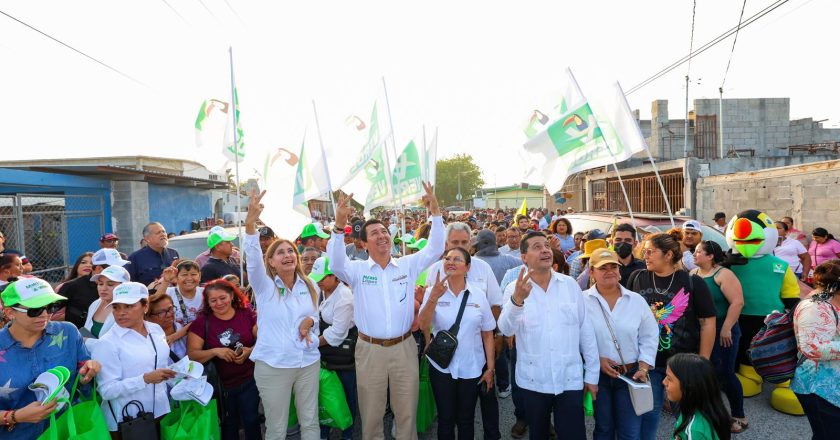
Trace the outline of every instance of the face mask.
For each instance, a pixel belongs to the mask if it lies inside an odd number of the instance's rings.
[[[614,246],[616,254],[622,259],[626,258],[631,255],[632,251],[632,246],[628,243],[623,242],[617,244]]]

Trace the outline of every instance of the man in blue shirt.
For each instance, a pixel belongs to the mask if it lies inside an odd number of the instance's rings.
[[[153,222],[146,225],[143,229],[143,237],[146,242],[146,246],[136,251],[129,255],[128,259],[131,264],[126,266],[132,281],[139,282],[147,286],[161,276],[164,269],[172,265],[173,261],[178,260],[179,256],[178,251],[166,247],[168,243],[167,233],[164,227],[159,223]]]

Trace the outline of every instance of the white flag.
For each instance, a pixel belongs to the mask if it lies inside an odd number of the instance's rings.
[[[407,204],[421,199],[424,194],[422,182],[422,165],[417,147],[414,141],[410,141],[406,146],[398,157],[391,176],[392,187],[394,192],[393,200],[399,203]]]
[[[296,173],[293,206],[295,210],[305,215],[310,216],[310,211],[306,201],[328,194],[331,190],[329,183],[328,171],[321,155],[316,153],[313,148],[307,148],[305,136],[301,146]]]
[[[436,128],[432,139],[426,147],[423,156],[423,172],[424,180],[434,185],[436,180],[436,163],[437,151],[438,129]]]
[[[311,218],[307,215],[302,214],[293,208],[295,185],[299,161],[298,154],[284,148],[277,148],[267,153],[260,182],[260,188],[266,191],[266,195],[262,200],[264,208],[261,218],[263,222],[274,230],[278,237],[293,240],[299,235],[304,226],[311,223]]]

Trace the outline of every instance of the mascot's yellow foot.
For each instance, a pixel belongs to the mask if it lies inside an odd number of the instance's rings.
[[[777,385],[773,391],[771,397],[771,405],[775,410],[790,415],[801,416],[805,414],[800,403],[793,392],[789,388],[789,381],[782,384]]]
[[[753,397],[761,393],[763,380],[756,372],[753,367],[741,364],[736,375],[741,383],[744,397]]]

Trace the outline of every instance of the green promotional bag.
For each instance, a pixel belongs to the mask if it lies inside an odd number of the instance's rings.
[[[353,419],[345,395],[342,384],[336,372],[321,367],[319,382],[319,394],[318,398],[319,406],[319,422],[321,425],[328,426],[342,430],[349,428],[353,423]]]
[[[106,420],[100,406],[100,399],[93,383],[90,399],[81,399],[75,404],[70,404],[76,397],[80,377],[78,373],[71,391],[71,400],[60,399],[67,403],[67,410],[56,419],[54,411],[50,416],[50,424],[46,431],[37,440],[111,440]]]
[[[417,431],[420,433],[425,433],[435,420],[436,414],[436,406],[434,396],[429,377],[429,362],[424,355],[420,364],[419,391],[416,418]]]
[[[213,398],[206,407],[194,401],[181,401],[178,407],[172,405],[171,411],[161,421],[161,440],[202,440],[209,439],[220,440],[220,425],[218,417],[217,401]]]

